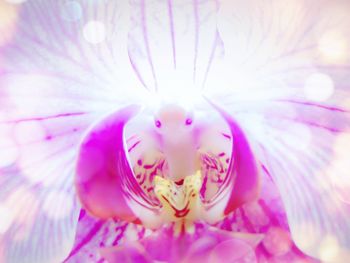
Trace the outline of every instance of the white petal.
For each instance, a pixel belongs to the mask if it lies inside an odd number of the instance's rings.
[[[0,155],[7,158],[1,158],[0,205],[2,211],[9,211],[0,222],[0,243],[3,248],[5,262],[24,262],[33,263],[62,262],[68,255],[73,245],[80,207],[76,199],[74,184],[74,173],[77,148],[86,129],[97,119],[111,110],[137,99],[134,92],[140,90],[139,95],[143,94],[131,68],[127,54],[126,41],[128,13],[122,4],[114,2],[78,1],[45,1],[39,0],[22,3],[7,11],[18,12],[9,26],[13,30],[4,43],[0,41],[1,48],[0,115]],[[84,27],[91,21],[98,21],[98,25],[105,24],[105,33],[97,36],[89,29],[87,33]],[[93,43],[85,40],[84,36],[93,39]]]
[[[293,238],[299,248],[307,254],[320,259],[338,262],[343,261],[350,250],[349,195],[346,194],[350,189],[346,183],[350,178],[344,165],[349,159],[343,150],[337,150],[338,140],[347,141],[349,130],[350,119],[347,83],[349,79],[348,41],[350,34],[350,21],[346,13],[349,8],[349,4],[341,1],[300,1],[294,0],[287,3],[256,1],[223,1],[219,23],[219,30],[225,46],[226,61],[216,62],[217,71],[221,69],[226,72],[221,83],[217,76],[212,75],[207,87],[208,93],[212,94],[227,107],[249,134],[250,140],[254,142],[261,161],[269,171],[280,191],[286,210]],[[332,53],[328,48],[335,43],[339,46],[338,53]],[[225,85],[221,90],[223,97],[215,90],[219,83]],[[330,38],[330,35],[339,37]],[[329,250],[323,250],[328,246]]]

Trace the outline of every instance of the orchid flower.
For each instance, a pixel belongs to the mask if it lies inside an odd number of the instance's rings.
[[[350,6],[346,1],[294,0],[288,2],[256,0],[157,1],[135,0],[126,1],[88,0],[4,0],[0,5],[0,262],[240,262],[346,262],[350,255],[350,187],[348,147],[350,143],[349,128],[349,109],[350,19],[347,14]]]

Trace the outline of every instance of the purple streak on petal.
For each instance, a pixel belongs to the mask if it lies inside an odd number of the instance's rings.
[[[195,37],[194,50],[193,69],[193,79],[195,82],[196,74],[197,58],[198,54],[199,30],[199,23],[198,4],[198,0],[193,0],[194,16]]]
[[[86,211],[83,209],[81,209],[78,220],[80,221],[81,220],[86,216]]]
[[[307,125],[311,127],[322,129],[326,130],[333,133],[340,133],[347,132],[347,130],[339,129],[331,127],[330,127],[316,123],[308,121],[300,120],[296,118],[280,118],[278,119],[287,120],[292,122],[301,123]]]
[[[215,40],[214,40],[211,51],[207,67],[205,73],[204,78],[202,84],[202,89],[206,88],[205,87],[205,84],[207,80],[210,69],[212,65],[217,48],[218,43],[220,39],[220,36],[218,31],[217,30],[216,35]]]
[[[350,112],[339,107],[333,107],[321,104],[315,103],[316,102],[303,101],[299,101],[290,99],[286,99],[284,100],[275,100],[281,102],[285,102],[294,104],[298,104],[307,106],[316,107],[331,111],[341,112],[345,113],[349,113]]]
[[[254,230],[254,226],[253,225],[250,221],[248,217],[246,215],[244,209],[240,208],[239,210],[241,214],[242,218],[243,221],[246,228],[248,229],[249,233],[255,233],[258,232]]]
[[[130,55],[130,51],[129,54],[128,54],[131,65],[134,71],[137,76],[137,77],[143,86],[148,90],[149,90],[149,89],[145,83],[137,67],[136,63],[135,63]]]
[[[126,224],[120,227],[121,232],[120,233],[120,234],[116,236],[112,243],[113,246],[117,245],[123,237],[124,235],[124,233],[128,225],[129,224]]]
[[[214,204],[221,198],[217,199],[226,189],[227,187],[232,189],[229,200],[224,212],[226,215],[238,207],[245,203],[256,199],[260,190],[260,169],[253,152],[243,131],[232,117],[222,109],[208,100],[209,103],[218,111],[228,124],[233,138],[232,151],[232,155],[226,176],[222,186],[214,199]]]
[[[175,35],[174,21],[173,14],[173,0],[168,0],[168,6],[169,20],[170,28],[171,40],[172,46],[173,58],[174,68],[176,68],[176,52]]]
[[[85,209],[95,216],[105,219],[110,218],[118,218],[132,222],[138,219],[128,205],[128,201],[131,200],[148,209],[152,209],[152,204],[140,187],[135,178],[127,157],[124,136],[124,126],[139,110],[139,106],[128,106],[110,115],[95,126],[91,130],[84,139],[81,145],[77,164],[76,175],[76,187],[79,198]]]
[[[141,7],[141,12],[142,28],[143,36],[146,50],[147,54],[147,57],[149,64],[150,65],[155,87],[154,87],[156,92],[158,91],[157,80],[153,63],[152,58],[151,52],[149,44],[147,28],[146,12],[145,9],[146,8],[145,3],[146,5],[145,0],[141,0],[140,9]]]
[[[62,118],[66,117],[79,116],[89,114],[86,112],[76,112],[74,113],[63,113],[55,115],[42,117],[22,118],[24,119],[13,120],[0,122],[0,124],[8,124],[24,122],[37,121],[42,121],[52,119]]]
[[[72,250],[69,255],[66,259],[65,262],[67,261],[75,255],[91,240],[97,233],[102,227],[105,222],[104,220],[98,220],[100,221],[96,222],[90,230],[82,240],[82,241],[75,246]]]
[[[140,145],[138,144],[142,141],[138,141],[132,145],[128,150],[128,152],[130,152],[138,145]]]

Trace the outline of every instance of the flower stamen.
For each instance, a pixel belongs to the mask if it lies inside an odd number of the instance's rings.
[[[184,231],[190,231],[193,222],[200,217],[202,206],[199,193],[202,185],[202,176],[199,170],[196,174],[186,177],[182,185],[179,185],[172,181],[158,176],[156,176],[154,180],[155,188],[155,193],[162,205],[162,216],[165,222],[175,222],[175,232],[180,233]]]

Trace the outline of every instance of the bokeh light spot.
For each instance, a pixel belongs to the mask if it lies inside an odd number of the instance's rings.
[[[1,31],[0,38],[0,47],[3,46],[10,41],[15,32],[16,28],[16,24],[18,16],[18,9],[16,6],[0,1],[0,33]]]
[[[292,242],[289,233],[283,229],[278,227],[271,227],[268,231],[263,241],[263,244],[266,249],[271,255],[280,256],[286,254],[290,250],[292,246]]]
[[[105,26],[102,22],[98,21],[90,21],[84,26],[83,31],[83,35],[86,41],[92,44],[97,44],[102,43],[105,39],[106,35],[106,31]]]
[[[332,236],[327,236],[325,237],[324,237],[320,246],[319,251],[320,258],[322,261],[329,262],[339,262],[339,256],[340,250],[338,242],[336,238]]]
[[[13,4],[21,4],[27,1],[28,0],[4,0],[7,2]]]
[[[2,204],[0,204],[0,234],[3,234],[8,230],[12,223],[13,219],[13,215],[11,211],[8,206],[6,206]]]
[[[331,78],[327,75],[320,73],[315,73],[308,77],[307,79],[304,86],[304,92],[306,97],[311,100],[320,102],[328,100],[333,94],[334,90],[334,84]]]
[[[318,49],[321,55],[325,62],[332,63],[341,63],[347,60],[350,56],[350,49],[348,41],[344,34],[340,32],[336,31],[333,31],[329,32],[325,32],[320,39],[318,43]]]
[[[72,22],[77,21],[82,18],[82,13],[83,13],[81,5],[76,1],[68,1],[63,4],[61,8],[61,15],[64,20]]]

